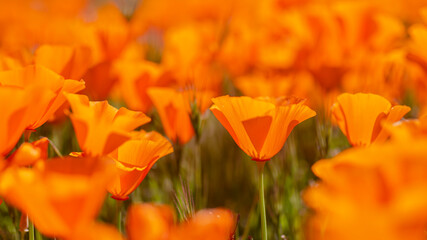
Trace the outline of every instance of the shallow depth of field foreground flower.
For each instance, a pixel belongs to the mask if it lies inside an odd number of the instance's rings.
[[[15,240],[246,240],[259,239],[264,240],[425,239],[427,231],[427,58],[427,2],[423,0],[202,0],[13,0],[0,0],[0,239]]]

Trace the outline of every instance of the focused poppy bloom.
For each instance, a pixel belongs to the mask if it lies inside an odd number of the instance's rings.
[[[220,122],[228,131],[238,146],[248,155],[257,161],[268,161],[282,148],[287,138],[294,127],[301,122],[316,115],[316,113],[304,104],[304,100],[293,98],[288,98],[268,99],[244,97],[230,97],[229,95],[211,99],[214,104],[210,109]]]
[[[0,109],[1,113],[0,122],[0,156],[5,156],[15,145],[18,141],[27,126],[27,122],[25,120],[27,110],[30,105],[30,100],[27,95],[27,91],[13,87],[6,87],[0,85]]]
[[[133,137],[131,140],[127,141],[111,153],[109,156],[114,159],[119,173],[107,187],[107,190],[112,194],[112,198],[119,200],[125,200],[129,198],[128,195],[136,189],[159,158],[164,156],[173,152],[172,146],[168,140],[156,132],[147,132],[142,131],[140,132],[135,132]]]
[[[47,160],[48,156],[48,150],[49,140],[46,138],[42,138],[38,140],[31,143],[26,142],[20,145],[18,149],[12,154],[8,158],[9,164],[15,166],[27,166],[35,164],[38,160]]]
[[[235,217],[231,211],[224,209],[207,209],[198,211],[194,216],[183,223],[178,225],[174,225],[174,215],[171,208],[164,205],[142,204],[137,204],[130,207],[128,211],[127,224],[127,231],[130,240],[142,239],[151,240],[182,240],[186,239],[193,240],[199,239],[216,240],[227,240],[232,239],[235,227]]]
[[[74,233],[79,231],[84,228],[93,221],[102,205],[106,192],[105,188],[108,182],[115,173],[113,165],[104,159],[99,159],[77,158],[68,157],[66,158],[52,159],[44,163],[41,162],[32,168],[28,168],[10,167],[3,171],[0,177],[0,195],[9,204],[28,214],[29,218],[40,232],[47,236],[67,239]]]
[[[304,100],[293,98],[286,98],[282,97],[277,99],[265,98],[254,99],[249,97],[230,97],[228,95],[212,99],[214,104],[210,109],[219,121],[226,129],[240,148],[256,162],[257,160],[259,191],[262,240],[268,240],[265,202],[264,197],[264,188],[263,171],[265,163],[280,151],[293,128],[301,122],[316,115],[316,113],[304,104]]]
[[[84,153],[91,156],[102,156],[108,154],[125,142],[131,138],[130,132],[134,129],[150,121],[150,118],[141,112],[131,111],[125,108],[116,109],[105,101],[89,101],[88,97],[84,95],[72,94],[67,94],[66,96],[71,106],[73,112],[69,115],[73,124],[79,145]]]
[[[345,93],[337,96],[337,102],[332,107],[332,114],[333,120],[337,123],[341,130],[347,138],[351,145],[356,146],[366,146],[376,142],[384,142],[389,136],[388,131],[383,131],[382,124],[393,123],[401,119],[404,115],[410,111],[410,107],[400,105],[392,106],[388,100],[378,95],[363,93],[351,94]]]
[[[305,191],[304,198],[306,204],[313,209],[314,213],[308,222],[306,235],[308,239],[347,239],[351,240],[361,239],[423,239],[425,235],[425,227],[427,223],[427,216],[426,212],[427,196],[424,191],[427,179],[426,144],[426,138],[418,140],[412,139],[395,139],[380,145],[372,145],[366,148],[352,148],[341,153],[332,159],[318,161],[312,168],[313,172],[320,178],[319,182]]]
[[[24,89],[29,92],[27,97],[31,99],[31,105],[27,110],[25,121],[27,122],[26,128],[29,130],[33,130],[39,127],[52,118],[55,111],[63,105],[66,101],[64,93],[74,93],[83,89],[85,85],[83,81],[71,80],[67,80],[54,72],[40,65],[33,65],[23,68],[0,72],[0,85],[11,86]]]
[[[191,110],[190,102],[186,99],[182,93],[172,88],[148,88],[148,94],[150,97],[160,116],[164,130],[169,139],[173,142],[179,142],[180,144],[184,144],[191,140],[195,133],[192,124],[190,116]]]

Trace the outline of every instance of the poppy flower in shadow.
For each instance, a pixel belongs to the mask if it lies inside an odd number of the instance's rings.
[[[400,105],[392,106],[390,102],[381,96],[373,94],[363,93],[351,94],[345,93],[337,96],[337,102],[332,107],[332,114],[333,120],[337,123],[341,130],[347,138],[351,145],[356,146],[366,146],[376,142],[384,142],[389,136],[388,132],[383,130],[383,124],[389,123],[393,123],[401,119],[404,115],[410,111],[410,107]]]
[[[67,98],[71,106],[72,112],[70,116],[77,138],[80,147],[85,154],[92,156],[100,156],[108,154],[125,142],[131,138],[130,132],[134,129],[150,121],[150,118],[141,112],[131,111],[125,108],[116,109],[105,101],[89,101],[88,97],[84,95],[70,94],[66,94]]]
[[[133,137],[131,140],[127,141],[111,153],[109,156],[114,159],[119,173],[117,175],[110,183],[107,187],[107,190],[112,194],[112,198],[119,200],[124,200],[128,199],[128,195],[136,189],[156,162],[162,157],[173,152],[172,146],[168,140],[156,132],[147,132],[141,131],[139,132],[135,132]]]

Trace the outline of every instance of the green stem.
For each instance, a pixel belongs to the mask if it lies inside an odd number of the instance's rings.
[[[116,200],[116,219],[117,229],[118,229],[121,234],[122,232],[122,220],[121,205],[122,205],[121,200]]]
[[[267,240],[267,229],[266,212],[264,194],[264,175],[263,171],[265,163],[266,162],[257,162],[258,172],[259,178],[258,182],[259,186],[259,200],[260,206],[261,224],[262,236],[262,240]]]
[[[31,221],[30,223],[29,230],[29,240],[35,240],[35,230],[34,225]]]
[[[203,204],[203,202],[202,195],[203,197],[202,188],[202,165],[201,158],[200,153],[201,155],[200,148],[200,142],[198,141],[196,141],[195,152],[195,184],[196,204],[196,209],[201,209]]]

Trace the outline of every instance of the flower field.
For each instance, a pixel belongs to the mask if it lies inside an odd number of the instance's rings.
[[[0,239],[11,240],[125,240],[245,240],[249,239],[276,240],[416,240],[427,239],[427,0],[417,0],[100,0],[0,0]]]

